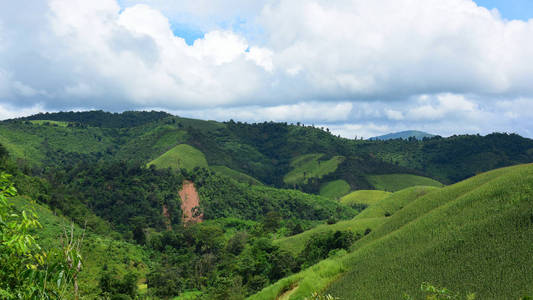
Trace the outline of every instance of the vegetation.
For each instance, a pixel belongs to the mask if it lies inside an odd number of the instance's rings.
[[[326,183],[321,186],[319,194],[322,196],[330,198],[337,199],[345,195],[350,192],[350,186],[345,180],[339,179],[341,180],[337,180],[331,181]]]
[[[356,208],[365,208],[373,205],[379,202],[390,195],[392,193],[378,190],[358,190],[360,191],[355,191],[341,198],[340,202],[345,205]]]
[[[530,198],[533,194],[533,165],[523,165],[497,170],[479,175],[463,182],[428,193],[414,200],[396,212],[383,224],[353,245],[350,253],[339,257],[332,257],[302,272],[284,279],[254,295],[251,299],[272,299],[291,284],[298,284],[298,289],[291,295],[291,299],[302,299],[312,291],[324,291],[340,298],[385,299],[396,298],[405,293],[420,298],[425,293],[415,288],[420,282],[429,281],[450,287],[462,294],[474,292],[481,299],[518,298],[532,293],[529,283],[533,274],[522,268],[531,264],[529,241],[533,236],[530,213],[532,208]],[[493,273],[494,269],[501,270],[498,274]],[[383,285],[382,282],[396,283]]]
[[[397,299],[406,294],[417,298],[446,296],[438,286],[445,286],[456,292],[448,295],[462,297],[474,291],[479,298],[518,298],[531,293],[530,283],[533,275],[527,267],[532,263],[528,243],[531,239],[533,165],[523,165],[480,173],[495,168],[533,161],[533,141],[513,134],[377,141],[352,140],[333,136],[327,129],[304,125],[268,122],[254,124],[194,120],[157,112],[128,112],[117,114],[95,111],[45,114],[0,122],[0,170],[14,175],[2,179],[2,199],[8,199],[1,207],[0,238],[0,298],[34,297],[65,298],[143,299],[307,299]],[[193,182],[200,199],[194,213],[202,216],[197,223],[182,224],[180,188],[185,180]],[[421,282],[432,282],[424,290],[418,289]],[[9,181],[17,187],[18,195],[13,195]],[[50,271],[43,285],[42,270]],[[453,183],[476,174],[465,182]]]
[[[238,171],[236,171],[225,166],[213,166],[209,168],[220,174],[222,174],[228,176],[237,181],[243,183],[247,183],[255,185],[263,185],[261,182],[254,178],[248,175]]]
[[[322,160],[324,154],[309,154],[297,157],[292,160],[291,163],[292,170],[284,177],[284,182],[288,184],[303,184],[308,183],[310,179],[319,179],[326,175],[335,171],[340,163],[345,159],[341,156],[336,156],[326,160]]]
[[[408,174],[388,174],[386,175],[371,175],[367,176],[368,180],[376,189],[381,190],[392,192],[398,191],[408,187],[415,186],[433,186],[440,187],[443,185],[437,181],[430,178]]]
[[[197,167],[203,168],[207,168],[207,162],[203,153],[197,149],[189,145],[185,144],[180,144],[149,163],[148,166],[154,165],[156,168],[160,169],[164,168],[192,170]]]

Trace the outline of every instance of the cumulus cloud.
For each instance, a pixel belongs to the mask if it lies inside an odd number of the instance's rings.
[[[219,108],[196,110],[187,110],[173,111],[175,114],[204,119],[210,119],[222,121],[231,119],[240,120],[251,122],[260,122],[265,120],[295,122],[306,122],[314,124],[318,122],[337,122],[346,121],[350,118],[353,104],[348,102],[332,103],[308,102],[296,103],[298,104],[270,106],[246,106],[223,108]]]
[[[461,129],[482,131],[487,130],[516,129],[525,133],[527,109],[523,109],[533,98],[533,55],[533,21],[504,20],[498,13],[478,6],[471,0],[289,0],[231,1],[209,0],[175,2],[158,0],[44,0],[36,1],[22,0],[5,3],[0,11],[0,105],[6,109],[29,111],[36,107],[51,110],[85,107],[118,110],[157,107],[204,118],[294,121],[330,124],[340,128],[346,124],[344,133],[365,125],[368,134],[414,126],[442,133]],[[171,30],[174,23],[188,24],[205,32],[204,36],[189,44]],[[501,119],[492,123],[485,121],[499,109],[506,109]]]

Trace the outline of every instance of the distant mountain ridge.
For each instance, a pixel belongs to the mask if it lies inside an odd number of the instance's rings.
[[[419,140],[421,140],[424,138],[430,138],[435,136],[437,136],[426,132],[413,130],[407,130],[409,131],[404,131],[373,137],[369,138],[369,140],[381,140],[402,139],[408,139],[411,137],[413,137]]]

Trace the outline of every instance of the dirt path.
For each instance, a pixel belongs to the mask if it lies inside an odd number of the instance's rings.
[[[203,221],[203,214],[194,214],[199,207],[199,196],[193,182],[186,180],[184,180],[182,189],[178,192],[182,201],[181,207],[183,212],[183,223],[186,224],[191,222],[194,223],[198,223]]]

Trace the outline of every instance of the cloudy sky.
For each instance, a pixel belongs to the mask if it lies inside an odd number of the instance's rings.
[[[19,0],[0,0],[0,120],[44,111],[100,109],[111,111],[154,109],[202,119],[255,121],[274,120],[327,126],[334,132],[347,137],[374,135],[409,129],[419,129],[446,136],[457,133],[515,132],[533,138],[533,18],[533,1],[526,0],[254,0]]]

